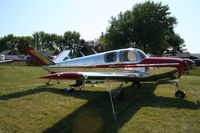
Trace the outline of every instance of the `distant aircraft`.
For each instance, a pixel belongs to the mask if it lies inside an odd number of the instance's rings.
[[[148,57],[144,52],[139,49],[134,48],[122,49],[104,52],[78,58],[71,59],[64,61],[60,60],[55,62],[49,59],[36,50],[32,48],[26,48],[25,51],[36,60],[43,65],[44,65],[44,69],[51,72],[56,72],[40,78],[49,79],[63,79],[91,81],[92,80],[99,81],[97,80],[104,81],[108,81],[132,82],[132,86],[139,88],[141,86],[140,82],[152,81],[158,83],[162,81],[167,81],[176,83],[178,90],[175,94],[176,97],[184,98],[185,93],[178,85],[179,78],[195,63],[190,60],[186,60],[178,58],[156,57]]]
[[[12,62],[14,60],[3,60],[5,61],[0,61],[0,63]]]
[[[14,61],[12,60],[5,60],[5,55],[0,55],[0,63],[4,63]]]
[[[0,60],[0,63],[12,62],[14,60]]]

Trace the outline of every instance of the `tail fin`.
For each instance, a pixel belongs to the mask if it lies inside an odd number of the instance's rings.
[[[52,60],[54,61],[52,62],[58,63],[64,61],[66,58],[69,59],[69,56],[70,50],[64,50]]]
[[[27,54],[28,54],[38,62],[43,65],[51,65],[56,64],[54,62],[42,54],[37,50],[32,48],[26,48],[24,49]]]

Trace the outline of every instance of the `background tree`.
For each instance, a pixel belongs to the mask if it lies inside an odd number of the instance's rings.
[[[19,42],[18,43],[17,48],[19,53],[21,54],[25,54],[24,49],[24,48],[33,47],[34,46],[34,42],[32,37],[30,36],[25,36],[27,37],[23,36],[22,37],[18,37]]]
[[[63,51],[61,50],[69,49],[65,46],[66,44],[66,43],[63,36],[61,35],[57,35],[54,37],[56,44],[56,49],[59,51]]]
[[[107,45],[106,47],[109,49],[114,49],[130,47],[134,47],[139,48],[145,51],[146,52],[156,55],[160,55],[170,47],[171,47],[168,42],[169,35],[174,34],[173,28],[177,23],[177,22],[175,17],[170,16],[169,7],[166,5],[163,6],[161,2],[157,3],[151,2],[152,1],[148,1],[142,4],[136,4],[132,9],[127,11],[123,13],[122,12],[116,17],[112,17],[111,20],[111,24],[109,28],[108,28],[105,36],[105,40]]]
[[[56,34],[46,34],[44,40],[45,45],[43,46],[45,49],[52,50],[58,50],[58,48],[59,42],[62,37],[63,36],[60,36]]]
[[[66,33],[65,31],[63,38],[64,36],[65,46],[62,48],[69,49],[71,50],[71,54],[73,55],[77,55],[78,53],[77,54],[78,48],[79,50],[82,46],[81,42],[82,42],[80,38],[80,34],[78,32],[72,31],[74,32],[68,31]]]
[[[48,48],[48,42],[47,44],[48,33],[46,33],[42,31],[38,32],[36,32],[32,35],[33,37],[34,43],[34,47],[38,49],[39,50],[49,49]]]
[[[32,47],[33,45],[33,38],[30,36],[24,37],[26,36],[18,37],[20,36],[15,36],[11,34],[10,34],[6,36],[4,36],[4,37],[0,39],[0,51],[7,50],[18,50],[19,53],[22,54],[24,53],[24,48],[28,47]]]
[[[105,35],[102,31],[101,35],[98,40],[99,44],[103,47],[103,50],[105,50],[106,44],[106,40]]]
[[[187,49],[184,49],[185,45],[184,44],[184,39],[179,36],[181,35],[177,34],[170,34],[170,35],[167,41],[169,45],[169,47],[166,51],[166,53],[169,53],[173,55],[173,56],[178,53],[181,53]]]
[[[80,39],[80,35],[78,32],[72,31],[74,32],[69,31],[65,32],[63,36],[62,35],[52,34],[46,33],[42,31],[38,32],[36,32],[31,36],[23,36],[21,37],[15,36],[12,34],[10,34],[1,38],[0,39],[0,51],[14,49],[18,50],[19,53],[23,54],[24,52],[24,48],[28,47],[32,47],[37,49],[40,50],[54,50],[61,51],[66,49],[70,49],[72,52],[72,54],[75,58],[78,54],[78,51],[82,50],[83,46],[84,47],[86,48],[86,44],[84,39]]]
[[[4,50],[8,50],[9,48],[4,37],[3,37],[1,38],[0,39],[0,52]]]
[[[19,42],[19,38],[13,35],[14,34],[10,34],[6,36],[5,35],[2,39],[1,37],[0,45],[1,49],[0,47],[1,51],[4,50],[12,50],[16,49]]]

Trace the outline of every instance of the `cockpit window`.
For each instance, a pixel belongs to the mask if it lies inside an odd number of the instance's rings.
[[[141,51],[139,50],[137,50],[137,52],[141,57],[142,59],[147,57],[147,55]]]
[[[121,51],[120,54],[120,59],[119,57],[120,61],[136,61],[137,59],[137,58],[134,52],[133,52],[129,50],[125,51]]]
[[[105,62],[115,62],[116,60],[116,52],[111,52],[113,53],[109,53],[105,54]]]

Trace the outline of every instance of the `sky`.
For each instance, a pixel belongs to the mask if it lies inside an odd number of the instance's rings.
[[[0,0],[0,37],[4,37],[5,35],[12,34],[16,36],[31,36],[35,32],[39,31],[43,31],[47,33],[55,33],[59,35],[63,35],[67,31],[76,31],[80,33],[82,38],[86,40],[93,40],[98,38],[103,31],[105,33],[110,23],[109,22],[112,16],[117,16],[120,12],[124,12],[131,9],[135,4],[145,2],[145,0]],[[170,8],[171,15],[177,18],[178,23],[175,28],[176,33],[177,33],[185,40],[185,44],[188,51],[192,53],[200,53],[200,45],[199,41],[200,35],[200,0],[151,0],[157,2],[161,2],[165,5],[168,5]]]

